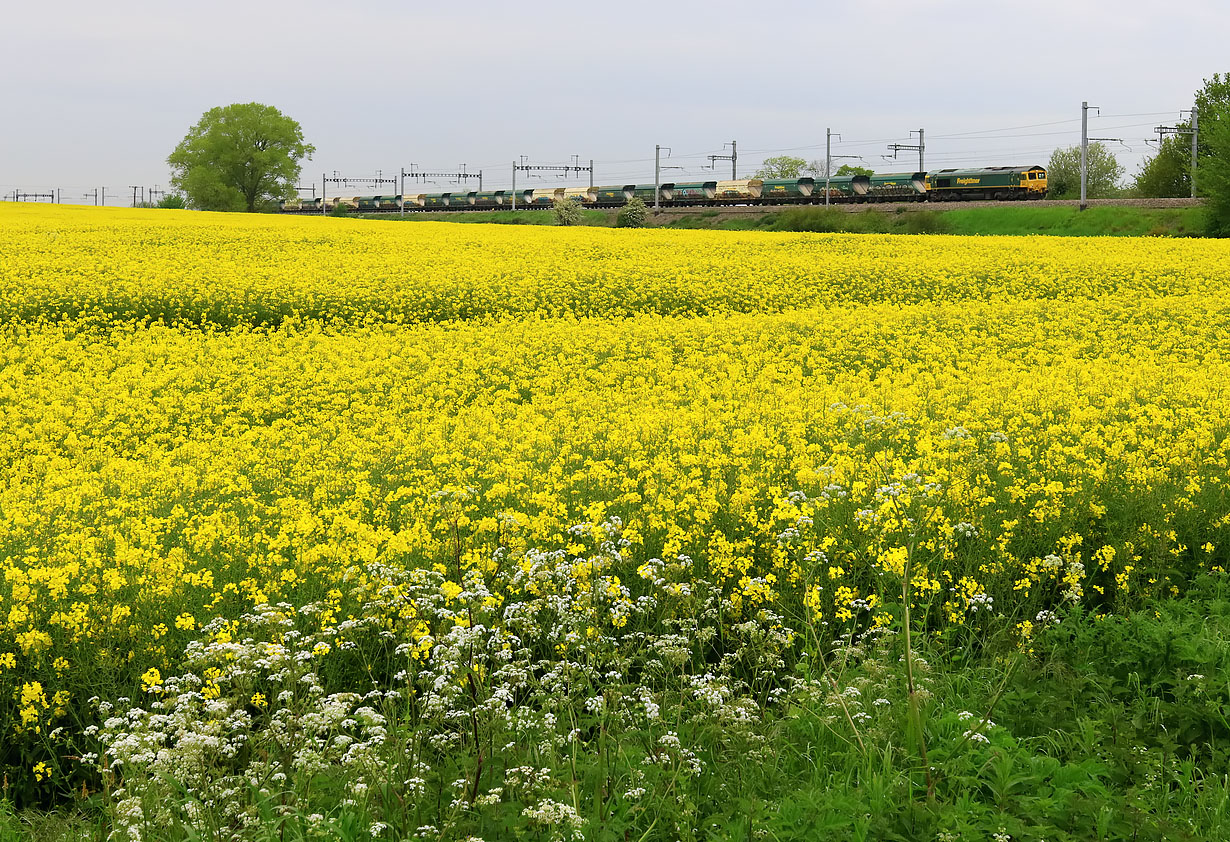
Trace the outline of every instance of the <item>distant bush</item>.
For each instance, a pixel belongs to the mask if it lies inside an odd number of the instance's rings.
[[[616,227],[625,228],[638,228],[646,226],[648,218],[648,209],[643,200],[634,196],[618,213],[616,221]]]
[[[330,216],[340,218],[349,216],[349,208],[342,202],[339,201],[334,204],[329,213]]]
[[[779,231],[828,233],[833,232],[860,233],[885,233],[891,230],[893,221],[887,214],[870,210],[857,213],[853,213],[833,208],[795,208],[783,212],[767,230]]]
[[[165,196],[157,203],[156,207],[163,209],[184,209],[186,206],[185,198],[179,194],[172,193]]]
[[[909,234],[937,234],[950,232],[952,227],[951,223],[942,213],[934,211],[919,211],[906,214],[904,220],[904,231]]]
[[[571,198],[555,199],[552,204],[556,224],[562,226],[571,226],[581,224],[583,217],[583,212],[580,202]]]
[[[811,232],[825,233],[845,231],[849,230],[846,212],[834,209],[796,208],[782,212],[770,229],[776,231]]]

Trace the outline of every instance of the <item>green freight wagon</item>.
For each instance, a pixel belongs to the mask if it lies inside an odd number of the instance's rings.
[[[443,210],[448,208],[448,194],[444,193],[434,193],[432,194],[424,194],[423,199],[423,207],[429,210]]]
[[[870,178],[865,175],[830,176],[827,180],[823,178],[815,178],[815,188],[811,198],[822,203],[827,189],[830,203],[864,201],[870,189]]]
[[[678,204],[704,204],[710,202],[715,198],[717,185],[717,181],[706,181],[708,182],[685,183],[676,183],[672,185],[671,196],[671,202]]]
[[[449,207],[465,208],[473,206],[475,192],[471,191],[455,191],[447,194]]]
[[[625,204],[632,196],[636,185],[608,185],[595,188],[597,206],[616,206]]]
[[[500,206],[500,197],[498,193],[503,191],[487,191],[483,192],[476,192],[474,195],[473,207],[478,208],[491,209]]]
[[[655,185],[640,184],[632,186],[631,191],[633,196],[640,198],[648,205],[653,205],[655,200]],[[658,186],[658,195],[661,202],[668,202],[672,200],[672,192],[674,187],[674,183],[663,183]]]
[[[1007,166],[965,169],[944,169],[928,173],[929,195],[934,201],[945,201],[968,199],[1007,200],[1013,199],[1043,198],[1047,190],[1047,173],[1044,167],[1036,166]]]
[[[356,198],[358,211],[372,211],[379,210],[379,196],[361,196]]]
[[[922,172],[900,173],[874,174],[869,177],[870,183],[867,195],[871,201],[920,201],[927,197],[927,174]]]
[[[789,179],[764,179],[760,196],[765,203],[797,202],[812,196],[815,189],[815,180],[809,176]]]

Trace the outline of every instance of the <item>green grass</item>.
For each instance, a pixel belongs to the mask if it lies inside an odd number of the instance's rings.
[[[952,208],[948,206],[924,210],[906,209],[905,205],[853,211],[810,206],[755,214],[723,215],[716,207],[690,213],[651,218],[651,226],[684,229],[748,231],[753,230],[864,233],[947,233],[969,235],[1146,236],[1201,237],[1204,229],[1204,211],[1200,208],[1091,207],[1083,213],[1072,207],[1040,207],[1016,204],[987,208]],[[549,210],[536,209],[515,211],[417,212],[403,216],[387,214],[361,216],[368,219],[528,225],[556,225],[554,214]],[[582,225],[599,227],[614,227],[616,210],[585,210]]]
[[[1201,236],[1203,229],[1203,209],[1198,207],[1184,208],[1092,207],[1083,212],[1073,207],[1036,207],[1015,205],[1001,208],[975,208],[944,211],[943,216],[955,234],[998,234],[1003,235],[1046,234],[1068,236]]]
[[[645,749],[634,740],[612,742],[608,752],[577,751],[554,772],[586,818],[584,839],[674,839],[690,829],[689,839],[929,840],[993,839],[998,832],[1017,842],[1175,842],[1230,838],[1230,721],[1230,589],[1224,575],[1199,579],[1187,594],[1127,615],[1102,617],[1075,608],[1050,628],[1036,626],[1025,653],[1006,635],[992,635],[975,647],[918,636],[912,653],[895,634],[834,652],[819,682],[749,726],[735,726],[689,707],[695,719],[661,711],[703,764],[704,774],[685,778],[644,762]],[[301,791],[287,815],[238,832],[242,840],[313,840],[307,815],[329,816],[332,838],[371,841],[363,805],[345,801],[348,773],[335,766],[333,776]],[[0,840],[105,840],[113,818],[97,798],[53,812],[14,811],[0,797]],[[475,832],[490,840],[530,831],[516,800],[452,815],[453,839]],[[916,658],[915,678],[921,691],[921,727],[932,775],[924,775],[901,662]],[[522,761],[510,742],[488,758],[487,786],[500,783],[503,768]],[[652,797],[631,808],[618,794],[640,780]],[[460,745],[451,750],[458,764],[435,785],[472,773]],[[161,828],[154,838],[186,841],[200,837],[181,826]],[[395,745],[414,744],[412,725],[394,716]],[[415,816],[392,837],[405,839],[417,824],[442,822],[434,812]],[[801,678],[820,679],[819,664],[800,663]],[[512,739],[492,720],[494,746]],[[586,712],[560,708],[583,724]],[[962,736],[970,729],[986,735],[978,740]],[[843,716],[839,696],[855,721]]]
[[[33,810],[13,811],[8,802],[0,797],[0,842],[27,842],[32,839],[41,842],[77,842],[81,840],[103,839],[106,835],[102,815],[94,805],[90,814],[67,808],[49,812]]]

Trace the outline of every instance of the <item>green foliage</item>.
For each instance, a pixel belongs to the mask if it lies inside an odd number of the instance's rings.
[[[794,178],[801,176],[808,165],[806,159],[787,155],[782,155],[765,159],[760,168],[755,173],[753,177],[763,179],[771,179]]]
[[[162,209],[184,209],[187,205],[184,196],[176,193],[166,194],[155,206]]]
[[[552,207],[556,224],[562,226],[572,226],[582,224],[583,220],[583,209],[579,200],[568,198],[553,200]]]
[[[875,211],[850,212],[834,208],[812,207],[800,207],[782,211],[768,230],[779,231],[812,232],[886,233],[892,229],[892,222],[888,215]]]
[[[1208,118],[1201,118],[1200,127],[1209,154],[1198,164],[1197,183],[1199,191],[1205,196],[1205,208],[1207,216],[1207,233],[1213,236],[1223,237],[1230,236],[1230,106],[1224,106],[1220,112],[1210,112]]]
[[[1088,145],[1086,192],[1088,198],[1109,198],[1117,195],[1119,182],[1125,170],[1109,149],[1099,141]],[[1079,198],[1080,192],[1081,149],[1078,145],[1064,149],[1057,149],[1052,153],[1048,166],[1048,197],[1058,199]]]
[[[904,214],[905,222],[905,232],[911,234],[934,234],[949,233],[952,228],[952,224],[942,212],[932,211],[917,211]]]
[[[874,170],[870,168],[862,167],[846,164],[844,164],[837,169],[834,174],[838,176],[856,176],[861,175],[866,176],[870,176],[874,174]]]
[[[1198,141],[1198,152],[1200,160],[1212,154],[1212,149],[1204,144],[1206,120],[1213,121],[1220,115],[1230,113],[1230,72],[1224,75],[1217,73],[1210,79],[1204,80],[1202,88],[1195,93],[1195,104],[1198,111],[1198,127],[1200,134]]]
[[[638,197],[633,197],[619,211],[616,221],[616,227],[625,228],[640,228],[646,226],[648,219],[648,208],[643,200]]]
[[[1155,208],[1094,206],[1081,213],[1074,207],[1041,207],[1028,203],[1014,203],[1006,206],[944,210],[944,218],[951,226],[951,233],[967,235],[1018,235],[1041,234],[1063,236],[1199,236],[1203,230],[1202,208]]]
[[[1223,237],[1230,236],[1230,75],[1214,74],[1197,93],[1195,98],[1198,111],[1198,137],[1197,192],[1206,199],[1206,230],[1209,235]]]
[[[806,622],[790,637],[769,616],[735,626],[739,657],[707,662],[703,642],[716,632],[709,610],[720,602],[720,590],[696,579],[695,613],[669,620],[678,632],[658,638],[596,636],[564,678],[552,656],[556,629],[524,611],[514,650],[488,631],[497,623],[475,578],[458,597],[477,625],[434,640],[431,658],[408,657],[386,631],[381,604],[343,635],[310,633],[312,612],[259,607],[241,620],[242,646],[202,640],[197,668],[219,664],[219,695],[207,727],[193,677],[166,678],[160,716],[118,709],[103,738],[123,744],[124,792],[105,799],[103,825],[75,824],[90,839],[131,828],[134,814],[163,840],[194,840],[211,827],[235,827],[237,840],[409,838],[429,824],[441,838],[678,839],[938,840],[1154,842],[1224,839],[1230,831],[1230,792],[1222,776],[1230,761],[1230,630],[1226,576],[1198,578],[1187,595],[1120,616],[1100,617],[1077,608],[980,635],[980,647],[894,629],[852,631],[836,642]],[[390,605],[405,600],[430,616],[446,609],[439,596],[443,575],[404,573]],[[240,750],[202,754],[195,727]],[[569,573],[541,568],[535,581],[564,586]],[[0,803],[0,834],[20,821]],[[364,696],[332,693],[355,685],[373,689]],[[516,687],[515,716],[509,714],[507,687]],[[570,622],[564,612],[547,614],[551,622]],[[549,598],[528,598],[544,612]],[[668,564],[655,575],[679,574]],[[926,744],[926,774],[918,751]]]
[[[344,218],[350,216],[350,209],[345,203],[338,201],[334,203],[329,212],[330,217]]]
[[[300,161],[314,153],[314,146],[305,143],[299,123],[272,107],[253,102],[214,108],[205,113],[167,159],[172,171],[171,185],[186,197],[190,207],[205,210],[253,212],[270,202],[293,197],[301,169]]]
[[[1154,155],[1143,163],[1135,178],[1132,191],[1135,196],[1146,198],[1185,197],[1191,194],[1190,170],[1191,148],[1189,136],[1166,136]],[[1178,127],[1185,130],[1191,124],[1187,122],[1181,122]]]

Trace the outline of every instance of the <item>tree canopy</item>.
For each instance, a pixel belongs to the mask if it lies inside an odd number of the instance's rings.
[[[754,175],[755,178],[766,179],[796,178],[801,176],[808,163],[802,158],[786,155],[781,155],[765,159]]]
[[[1143,163],[1135,178],[1134,188],[1137,195],[1147,198],[1185,197],[1191,194],[1190,170],[1191,150],[1190,138],[1186,135],[1171,135],[1163,139],[1154,155]],[[1190,122],[1178,123],[1180,130],[1189,128]]]
[[[856,166],[848,164],[844,164],[836,170],[834,174],[838,176],[870,176],[874,174],[874,170],[870,168]]]
[[[1106,146],[1099,142],[1093,142],[1088,145],[1086,190],[1087,198],[1108,198],[1114,196],[1118,189],[1118,183],[1124,172],[1124,168]],[[1054,198],[1074,198],[1080,195],[1081,146],[1074,146],[1063,149],[1057,149],[1052,153],[1048,166],[1048,194]]]
[[[172,169],[171,186],[184,194],[192,207],[204,210],[235,211],[256,211],[266,204],[281,199],[294,197],[303,157],[310,158],[316,149],[305,142],[300,124],[273,107],[253,102],[217,107],[207,111],[166,160]]]
[[[1190,135],[1168,135],[1161,141],[1155,154],[1145,162],[1136,176],[1135,192],[1142,197],[1186,197],[1191,195],[1191,146]],[[1196,92],[1194,99],[1198,110],[1197,139],[1197,194],[1208,197],[1203,175],[1206,166],[1212,164],[1216,173],[1216,161],[1219,156],[1215,147],[1218,137],[1216,128],[1221,116],[1230,113],[1230,75],[1215,74],[1212,78],[1204,81],[1202,88]],[[1191,128],[1190,119],[1176,123],[1177,128],[1184,130]]]
[[[1197,192],[1205,197],[1208,233],[1214,236],[1230,237],[1230,75],[1215,74],[1211,80],[1206,80],[1204,87],[1196,96],[1198,112],[1198,131]]]
[[[793,178],[807,176],[824,178],[825,163],[822,159],[809,162],[802,158],[786,155],[766,158],[761,167],[753,176],[761,179],[784,178]],[[845,164],[832,173],[837,176],[854,175],[871,175],[874,170]]]

